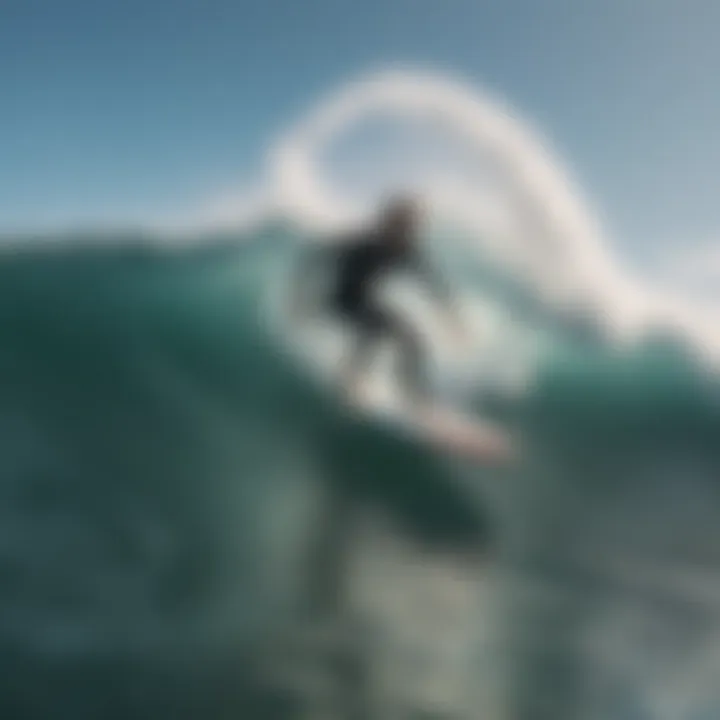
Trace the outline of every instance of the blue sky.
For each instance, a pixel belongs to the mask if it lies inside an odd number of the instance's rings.
[[[715,173],[720,164],[720,101],[715,69],[720,68],[720,3],[707,0],[335,0],[4,0],[0,6],[0,229],[62,224],[77,218],[135,218],[179,210],[256,173],[268,144],[320,96],[359,74],[395,62],[435,67],[484,85],[504,96],[552,140],[615,236],[634,247],[712,239],[720,227],[720,206],[715,197]]]

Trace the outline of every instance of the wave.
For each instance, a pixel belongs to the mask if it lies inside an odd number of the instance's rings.
[[[687,671],[712,655],[704,639],[717,631],[715,603],[720,415],[717,373],[706,363],[716,331],[691,306],[649,291],[621,272],[575,190],[531,133],[485,97],[437,76],[393,72],[362,81],[320,107],[270,152],[272,185],[246,206],[253,222],[240,230],[203,219],[181,237],[165,229],[44,236],[42,244],[11,242],[0,263],[0,380],[2,387],[0,486],[0,654],[14,670],[1,681],[3,717],[49,717],[60,704],[68,714],[105,715],[124,704],[129,714],[179,717],[233,711],[289,717],[288,700],[268,699],[258,658],[275,636],[308,616],[356,612],[357,587],[347,588],[353,552],[385,523],[420,552],[424,562],[462,558],[500,575],[499,604],[490,617],[503,648],[491,663],[500,667],[507,717],[580,717],[592,707],[612,707],[613,718],[662,707],[671,682],[682,707],[718,704],[711,680],[689,682]],[[473,150],[489,148],[520,225],[513,228],[478,212],[474,186],[443,179],[429,195],[439,199],[427,245],[458,287],[474,342],[462,367],[445,349],[418,298],[401,286],[390,295],[426,325],[438,358],[438,384],[447,383],[521,438],[522,462],[502,471],[464,467],[376,423],[346,416],[321,378],[328,359],[321,352],[299,354],[273,312],[286,267],[311,238],[367,209],[358,198],[326,197],[315,156],[355,121],[378,110],[437,116]],[[416,612],[403,580],[405,557],[395,563],[403,620]],[[635,628],[642,618],[653,634],[670,627],[671,639],[657,647]],[[385,574],[366,593],[393,583]],[[566,668],[573,667],[579,682],[566,683]],[[681,643],[684,661],[670,662]]]
[[[3,388],[2,439],[2,644],[6,657],[39,674],[53,656],[85,670],[82,658],[129,657],[140,667],[152,657],[192,657],[201,650],[211,665],[230,645],[243,655],[304,614],[342,605],[342,560],[325,551],[351,541],[357,508],[389,518],[391,525],[430,552],[493,557],[505,568],[532,567],[522,576],[531,576],[550,563],[567,578],[584,552],[583,568],[599,562],[624,532],[624,555],[654,556],[665,542],[653,530],[656,519],[682,523],[670,496],[657,498],[652,483],[666,490],[683,477],[686,497],[710,492],[719,463],[717,384],[680,342],[654,342],[624,355],[605,339],[546,312],[519,286],[488,271],[485,284],[498,304],[512,301],[544,330],[547,352],[533,356],[531,381],[520,395],[479,394],[487,411],[522,435],[524,462],[510,474],[464,468],[381,426],[345,417],[333,396],[281,342],[266,313],[274,282],[298,247],[298,235],[276,223],[250,237],[214,238],[179,251],[128,244],[35,250],[5,256],[0,271],[3,340],[0,367]],[[692,533],[685,524],[683,546],[663,551],[677,557],[705,557],[714,524],[696,519]],[[610,535],[600,519],[634,501],[641,488],[653,509],[626,516]],[[534,674],[527,655],[509,675]],[[8,703],[29,707],[8,687]]]

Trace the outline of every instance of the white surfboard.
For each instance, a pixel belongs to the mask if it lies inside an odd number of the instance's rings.
[[[447,408],[431,407],[416,417],[407,419],[428,442],[435,445],[440,449],[480,462],[506,462],[512,459],[512,447],[507,434],[487,423]]]
[[[411,412],[399,405],[366,393],[361,393],[348,398],[351,407],[390,422],[405,431],[409,431],[412,435],[444,452],[475,461],[486,463],[502,463],[510,461],[513,457],[512,445],[508,434],[486,422],[456,410],[438,405],[430,405],[416,412]]]

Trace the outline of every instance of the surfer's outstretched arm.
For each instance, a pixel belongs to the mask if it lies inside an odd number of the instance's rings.
[[[443,310],[448,325],[455,334],[460,334],[461,326],[458,308],[452,288],[446,276],[442,273],[425,257],[418,255],[414,259],[413,266],[416,272],[430,291]]]

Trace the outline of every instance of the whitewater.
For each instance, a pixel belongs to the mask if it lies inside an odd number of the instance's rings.
[[[1,485],[0,610],[0,709],[3,717],[296,717],[299,705],[329,712],[314,675],[331,685],[341,708],[375,718],[414,712],[461,718],[651,718],[687,720],[718,715],[720,596],[720,485],[719,325],[713,311],[632,275],[615,255],[588,203],[545,141],[505,104],[471,86],[434,74],[396,70],[362,78],[324,99],[270,148],[264,178],[203,205],[183,218],[146,220],[143,232],[92,232],[8,238],[0,267]],[[522,460],[512,468],[476,468],[432,451],[372,420],[346,416],[325,379],[343,342],[336,330],[316,325],[300,332],[286,324],[281,294],[289,271],[308,243],[327,241],[337,229],[359,221],[397,184],[422,193],[429,205],[427,248],[458,288],[470,342],[461,357],[446,346],[422,295],[400,283],[387,294],[418,319],[432,347],[437,388],[507,427],[522,443]],[[306,642],[294,657],[282,643],[309,627],[329,625],[347,640],[340,669]],[[342,142],[369,127],[360,155]],[[357,164],[375,148],[379,170]],[[391,383],[382,366],[377,382]]]

